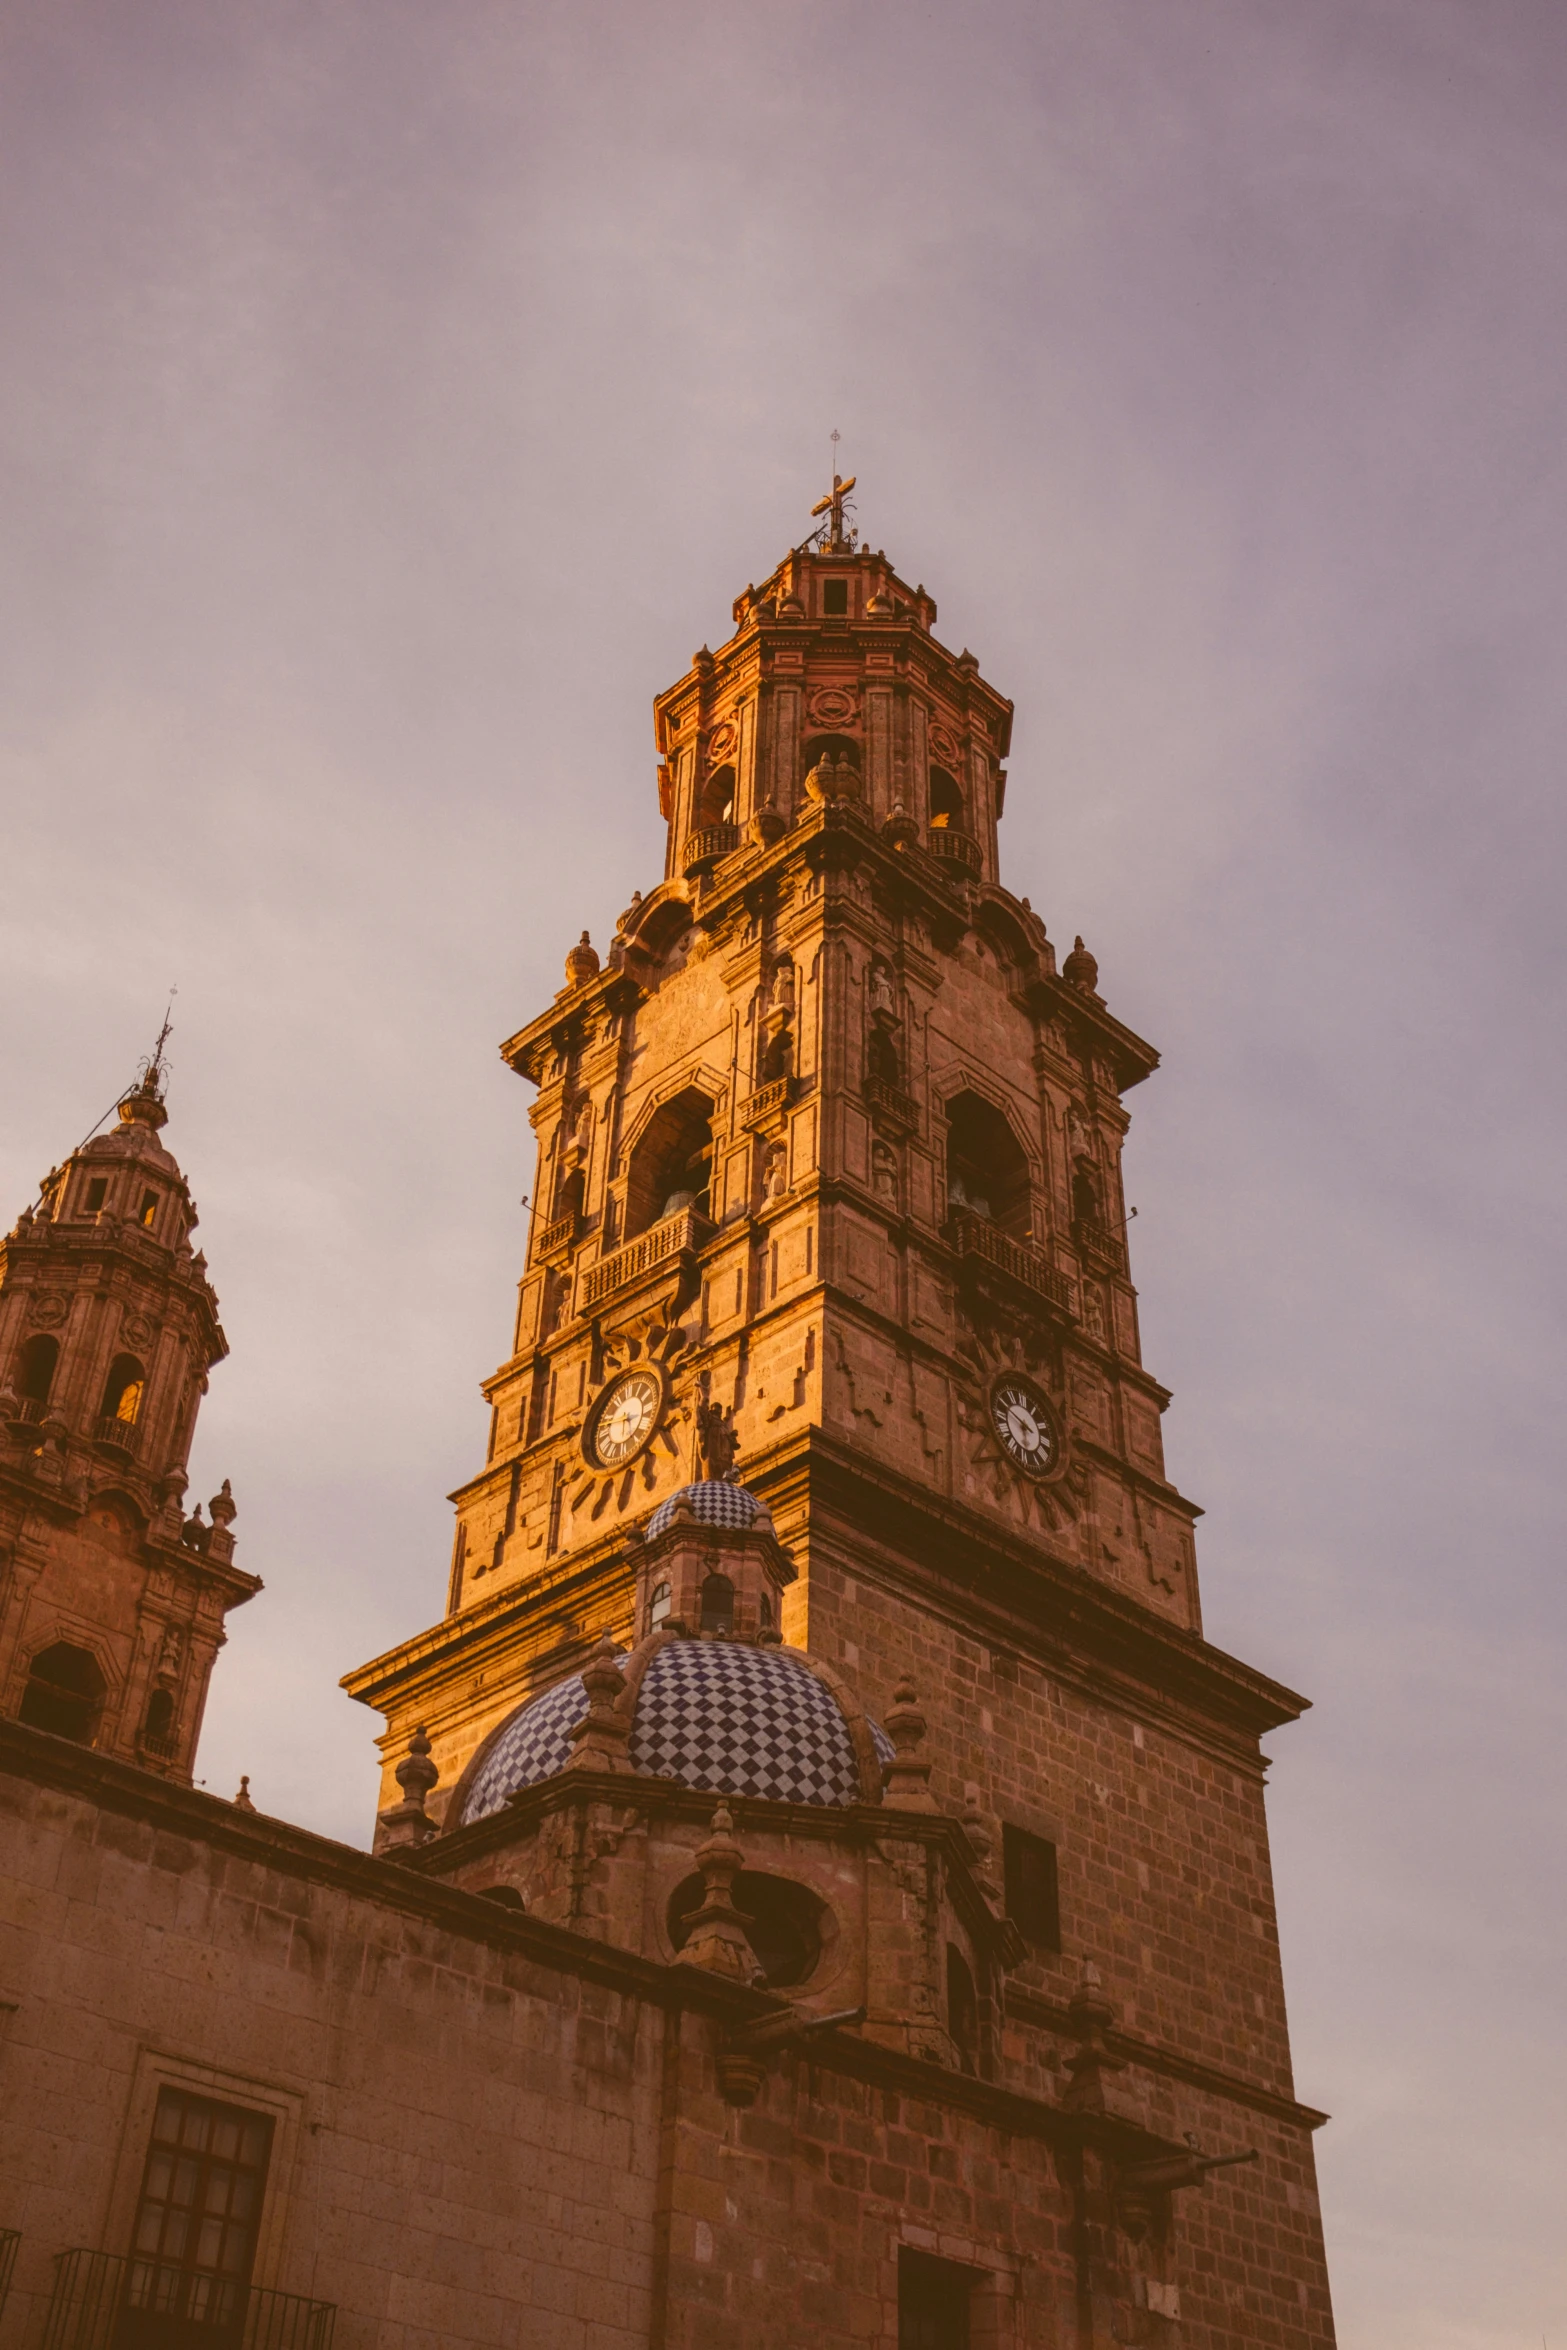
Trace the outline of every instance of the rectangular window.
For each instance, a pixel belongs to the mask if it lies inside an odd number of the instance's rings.
[[[907,2247],[899,2247],[899,2299],[898,2350],[970,2350],[972,2289],[977,2272]]]
[[[99,1212],[104,1205],[107,1189],[107,1178],[91,1178],[87,1187],[84,1213],[93,1214]]]
[[[115,2338],[127,2350],[198,2339],[214,2343],[239,2338],[252,2269],[274,2126],[272,2118],[167,2086],[160,2090],[126,2275],[125,2304]]]
[[[159,1196],[155,1190],[147,1190],[143,1195],[138,1213],[138,1221],[143,1228],[151,1227],[155,1219]]]
[[[1061,1949],[1058,1876],[1056,1847],[1049,1841],[1006,1822],[1003,1826],[1003,1860],[1006,1910],[1031,1946],[1053,1952]]]
[[[839,578],[826,580],[823,585],[823,613],[828,616],[846,616],[848,611],[848,579]]]

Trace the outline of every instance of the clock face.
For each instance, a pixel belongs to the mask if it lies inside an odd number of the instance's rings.
[[[654,1370],[640,1367],[625,1374],[606,1391],[595,1413],[590,1432],[591,1451],[600,1465],[613,1468],[629,1460],[653,1434],[661,1413],[664,1391],[661,1376]]]
[[[1007,1457],[1024,1472],[1038,1479],[1048,1476],[1061,1464],[1062,1446],[1055,1412],[1040,1390],[1027,1380],[1008,1375],[998,1380],[992,1390],[990,1408],[995,1433]]]

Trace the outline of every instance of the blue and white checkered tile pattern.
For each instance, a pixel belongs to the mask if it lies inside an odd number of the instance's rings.
[[[501,1810],[512,1792],[554,1776],[564,1769],[571,1751],[570,1731],[588,1711],[588,1697],[580,1674],[559,1684],[524,1705],[501,1727],[467,1792],[462,1815],[465,1824]]]
[[[705,1790],[839,1807],[861,1801],[860,1777],[846,1722],[829,1690],[786,1649],[676,1640],[656,1651],[642,1680],[630,1744],[632,1768]],[[466,1824],[501,1810],[512,1792],[558,1775],[570,1759],[572,1729],[589,1708],[580,1674],[526,1703],[501,1727],[468,1791],[461,1816]],[[880,1724],[868,1721],[879,1760],[892,1761],[895,1749]]]
[[[861,1801],[858,1769],[845,1718],[827,1688],[785,1649],[702,1641],[675,1641],[656,1651],[642,1680],[630,1745],[633,1769],[703,1789],[770,1800],[841,1806]]]
[[[689,1484],[656,1508],[648,1524],[648,1538],[656,1537],[670,1521],[677,1503],[684,1502],[690,1507],[698,1521],[707,1525],[734,1530],[748,1529],[763,1508],[758,1499],[741,1485],[724,1481],[709,1481]]]

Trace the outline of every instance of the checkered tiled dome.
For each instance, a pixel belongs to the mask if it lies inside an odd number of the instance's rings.
[[[630,1741],[632,1769],[708,1791],[840,1807],[861,1801],[859,1772],[847,1721],[834,1696],[799,1657],[785,1647],[701,1640],[673,1640],[655,1650],[641,1681]],[[588,1709],[581,1676],[574,1676],[519,1709],[495,1736],[466,1795],[462,1817],[467,1823],[499,1810],[513,1791],[556,1775],[570,1757],[570,1730]],[[870,1724],[881,1759],[890,1759],[893,1749],[878,1725]]]
[[[742,1485],[716,1480],[690,1484],[676,1492],[656,1508],[648,1524],[647,1533],[650,1539],[660,1534],[669,1523],[678,1504],[686,1504],[700,1523],[731,1530],[747,1530],[764,1511],[764,1505]]]

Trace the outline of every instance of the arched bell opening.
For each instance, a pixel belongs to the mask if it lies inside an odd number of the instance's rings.
[[[706,1219],[711,1210],[712,1101],[694,1089],[687,1089],[658,1110],[632,1152],[628,1180],[626,1234],[630,1238],[683,1209],[691,1208]]]
[[[732,1897],[768,1989],[793,1989],[805,1983],[819,1966],[829,1926],[829,1914],[816,1896],[800,1884],[761,1872],[741,1870],[732,1881]],[[679,1883],[667,1907],[667,1931],[675,1950],[683,1948],[690,1935],[692,1922],[705,1897],[704,1879],[695,1873]]]
[[[966,830],[964,797],[958,782],[947,770],[939,766],[931,766],[928,777],[928,824],[932,830]]]
[[[997,1225],[1012,1238],[1027,1241],[1031,1236],[1031,1196],[1027,1158],[1006,1119],[994,1105],[972,1092],[963,1092],[948,1104],[947,1183],[949,1210],[954,1215],[966,1213]]]
[[[706,1577],[701,1587],[699,1625],[703,1632],[732,1634],[734,1627],[735,1596],[733,1583],[728,1576],[716,1572]]]
[[[862,765],[860,745],[852,738],[841,734],[821,734],[809,738],[804,745],[803,756],[804,770],[807,774],[824,760],[830,760],[836,764],[848,763],[857,773]]]
[[[89,1747],[95,1742],[108,1686],[95,1658],[88,1650],[60,1640],[46,1647],[33,1657],[18,1714],[21,1722]]]
[[[712,771],[706,778],[697,799],[695,823],[697,830],[734,822],[737,784],[736,771],[732,765],[724,765]]]
[[[116,1357],[106,1379],[100,1410],[100,1420],[120,1423],[126,1427],[133,1427],[139,1418],[145,1387],[145,1369],[137,1358],[127,1353]]]
[[[27,1340],[18,1353],[15,1387],[22,1406],[21,1418],[32,1421],[40,1420],[45,1416],[58,1366],[60,1350],[58,1341],[51,1335],[38,1333]]]

